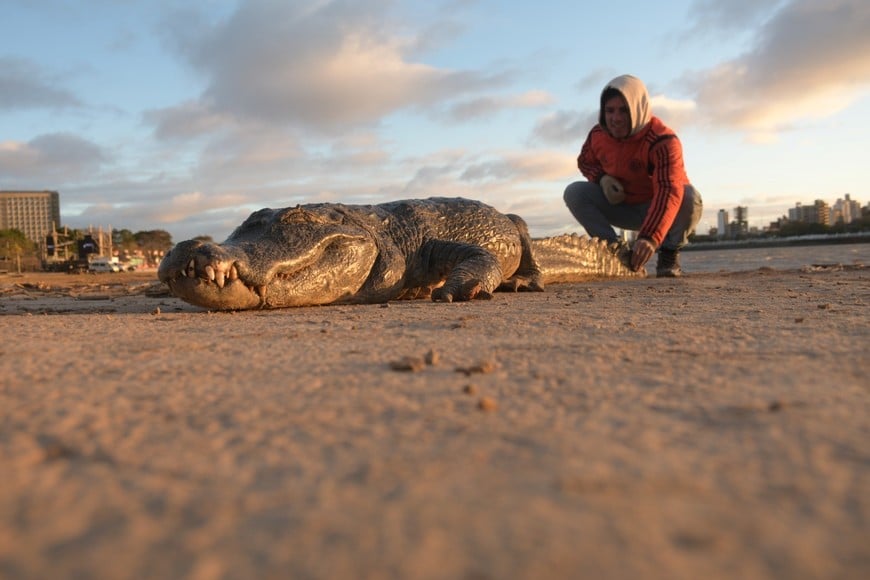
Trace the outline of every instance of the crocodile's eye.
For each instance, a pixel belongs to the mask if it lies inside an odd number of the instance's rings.
[[[322,224],[335,223],[340,221],[340,216],[331,211],[324,213],[317,211],[312,211],[301,206],[297,205],[296,207],[284,209],[277,215],[277,221],[283,224]]]

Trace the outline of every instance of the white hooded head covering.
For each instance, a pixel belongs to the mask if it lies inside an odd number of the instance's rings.
[[[648,91],[641,80],[631,75],[621,75],[608,82],[601,93],[599,122],[602,128],[606,129],[604,114],[605,95],[612,90],[618,91],[625,99],[628,105],[631,128],[629,137],[635,135],[649,123],[652,116],[650,108]]]

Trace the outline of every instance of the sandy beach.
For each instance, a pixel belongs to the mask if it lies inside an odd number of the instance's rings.
[[[499,294],[491,301],[445,304],[422,301],[213,314],[170,297],[152,274],[0,276],[0,579],[75,578],[109,579],[542,579],[561,578],[854,579],[870,577],[870,269],[857,266],[698,274],[679,279],[606,280],[549,287],[545,293]]]

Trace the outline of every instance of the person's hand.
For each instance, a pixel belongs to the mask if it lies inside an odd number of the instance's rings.
[[[656,249],[655,245],[649,240],[645,238],[638,238],[632,246],[631,257],[631,268],[635,271],[642,269],[655,253]]]
[[[605,175],[600,179],[599,183],[606,197],[610,204],[615,205],[621,203],[625,198],[625,193],[623,185],[615,178],[609,175]]]

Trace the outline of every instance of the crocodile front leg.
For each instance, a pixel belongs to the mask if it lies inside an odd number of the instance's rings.
[[[424,284],[434,288],[443,280],[443,285],[432,290],[432,300],[440,302],[467,301],[475,299],[491,299],[493,293],[503,279],[502,270],[497,257],[483,247],[465,243],[433,240],[424,244],[420,251],[420,263],[423,269]]]

